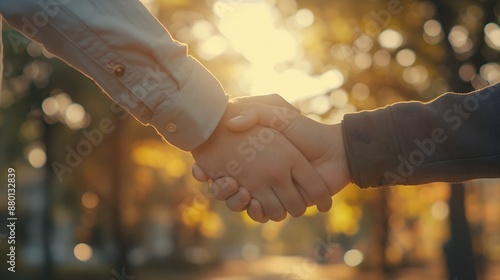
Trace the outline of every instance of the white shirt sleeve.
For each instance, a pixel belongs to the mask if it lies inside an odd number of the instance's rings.
[[[18,0],[0,2],[0,12],[9,24],[27,36],[43,44],[46,49],[94,80],[113,100],[128,111],[144,124],[153,126],[164,139],[183,150],[192,150],[204,142],[216,127],[225,110],[227,103],[227,97],[222,87],[214,76],[196,60],[187,54],[187,46],[172,39],[168,32],[147,10],[138,0]]]

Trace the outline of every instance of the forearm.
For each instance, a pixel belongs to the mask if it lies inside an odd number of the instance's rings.
[[[43,44],[46,49],[54,54],[97,82],[112,99],[128,111],[144,124],[153,125],[156,129],[167,141],[184,150],[190,150],[198,146],[206,140],[217,125],[225,109],[227,98],[220,84],[200,63],[187,54],[187,47],[173,40],[170,35],[139,1],[107,0],[61,1],[16,0],[15,2],[7,1],[0,2],[0,11],[11,25],[29,37]]]
[[[500,177],[500,84],[467,95],[453,94],[446,94],[429,103],[411,102],[395,104],[382,109],[354,114],[345,116],[343,123],[345,144],[352,180],[361,187],[374,187],[399,184],[412,185],[437,181],[454,182],[477,178]]]

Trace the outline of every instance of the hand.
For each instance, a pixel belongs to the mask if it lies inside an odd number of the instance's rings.
[[[264,126],[273,128],[281,132],[307,159],[327,184],[330,195],[334,195],[344,188],[350,181],[347,161],[345,156],[341,128],[340,124],[329,125],[321,124],[303,116],[282,98],[276,95],[272,95],[255,98],[248,98],[236,101],[246,108],[239,116],[226,122],[226,127],[232,131],[243,131],[258,124]],[[230,177],[226,177],[214,181],[210,187],[213,190],[218,190],[215,198],[225,200],[229,208],[234,211],[241,211],[246,208],[249,215],[254,220],[261,221],[267,218],[258,198],[251,199],[248,191],[242,187],[238,188],[238,182]],[[193,167],[193,176],[200,181],[207,181],[208,179],[195,163]]]
[[[197,171],[207,178],[214,180],[229,176],[235,179],[248,192],[242,192],[232,200],[240,199],[242,201],[231,204],[231,209],[240,211],[244,209],[252,197],[259,201],[257,213],[252,214],[259,222],[265,222],[269,219],[276,221],[284,219],[287,211],[293,216],[299,216],[303,214],[307,205],[316,204],[321,211],[327,211],[331,206],[331,199],[328,188],[316,171],[302,154],[282,135],[273,129],[252,124],[251,128],[246,126],[245,132],[229,131],[224,122],[240,113],[242,107],[238,104],[230,103],[219,125],[207,141],[191,152],[199,167]],[[215,196],[219,196],[223,187],[213,192]],[[243,209],[237,208],[244,203]]]

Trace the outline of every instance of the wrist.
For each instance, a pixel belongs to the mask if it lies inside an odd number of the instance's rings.
[[[350,162],[350,156],[351,152],[350,150],[349,143],[348,134],[346,130],[346,126],[343,120],[342,121],[339,125],[340,133],[341,137],[340,138],[341,144],[341,148],[345,162],[346,167],[348,174],[348,176],[350,183],[354,182],[352,176],[352,174]]]
[[[229,131],[226,127],[225,123],[230,119],[236,116],[241,112],[242,108],[233,102],[229,101],[217,125],[208,138],[200,145],[191,151],[193,155],[194,154],[204,149],[208,146],[220,140],[223,136],[228,133],[234,133]]]

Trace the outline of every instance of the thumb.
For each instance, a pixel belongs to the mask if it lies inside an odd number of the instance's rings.
[[[272,106],[267,104],[257,103],[250,103],[247,107],[241,114],[227,121],[225,126],[231,131],[244,131],[258,124],[262,126],[272,128],[279,131],[283,131],[296,118],[301,115],[299,111],[283,107]]]
[[[295,107],[284,99],[283,97],[278,94],[274,93],[276,94],[262,95],[252,96],[240,97],[232,99],[232,102],[239,104],[246,105],[257,103],[265,104],[280,107],[287,108],[293,111],[299,112],[300,114],[300,110]]]
[[[259,116],[257,111],[253,110],[245,109],[238,116],[234,117],[226,122],[226,126],[228,130],[232,131],[237,132],[245,131],[258,124],[259,122]]]

